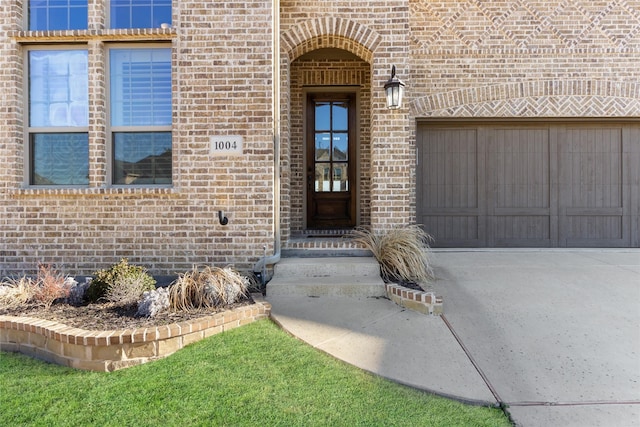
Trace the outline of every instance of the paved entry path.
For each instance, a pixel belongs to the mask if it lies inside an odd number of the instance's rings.
[[[402,383],[472,403],[505,404],[517,425],[525,426],[640,426],[640,250],[621,250],[533,250],[515,249],[511,250],[437,250],[432,257],[437,278],[435,289],[444,299],[444,317],[432,317],[406,310],[385,299],[364,298],[269,296],[273,318],[285,329],[317,348],[356,366]]]

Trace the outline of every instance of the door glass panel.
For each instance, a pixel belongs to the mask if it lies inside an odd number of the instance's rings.
[[[327,132],[321,133],[316,133],[315,138],[315,161],[330,161],[331,139],[331,134]]]
[[[314,127],[314,140],[315,182],[314,187],[316,192],[344,192],[349,191],[347,168],[349,158],[348,154],[349,148],[348,128],[349,124],[349,101],[316,101],[314,115],[315,120]]]
[[[348,104],[345,102],[334,102],[332,112],[332,129],[335,131],[346,131],[348,128]]]
[[[315,106],[315,127],[316,131],[321,130],[330,130],[331,118],[331,103],[325,102],[318,102]]]
[[[333,172],[332,176],[333,180],[333,186],[332,191],[337,192],[348,191],[348,163],[334,163],[333,168]]]
[[[337,161],[344,161],[348,160],[348,133],[333,133],[333,156],[332,160]]]
[[[318,163],[315,167],[315,192],[327,192],[331,191],[330,184],[330,163]]]

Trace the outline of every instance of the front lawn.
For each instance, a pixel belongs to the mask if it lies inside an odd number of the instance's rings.
[[[83,426],[95,425],[104,426],[196,426],[395,426],[510,426],[507,417],[498,409],[470,406],[417,391],[379,378],[336,360],[289,336],[267,319],[198,342],[165,359],[111,373],[102,373],[79,371],[45,363],[18,354],[0,353],[0,425]]]

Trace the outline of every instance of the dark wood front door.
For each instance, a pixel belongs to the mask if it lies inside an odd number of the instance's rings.
[[[335,94],[309,94],[307,100],[307,228],[346,228],[356,226],[355,213],[355,122],[355,94]]]

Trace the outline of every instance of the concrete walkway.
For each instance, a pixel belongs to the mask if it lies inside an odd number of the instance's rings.
[[[444,297],[444,317],[431,317],[406,310],[383,298],[307,297],[269,296],[267,287],[267,299],[272,305],[272,317],[286,330],[313,346],[353,365],[399,382],[471,403],[504,404],[518,426],[640,426],[640,251],[636,250],[514,250],[436,251],[433,256],[437,293]]]

